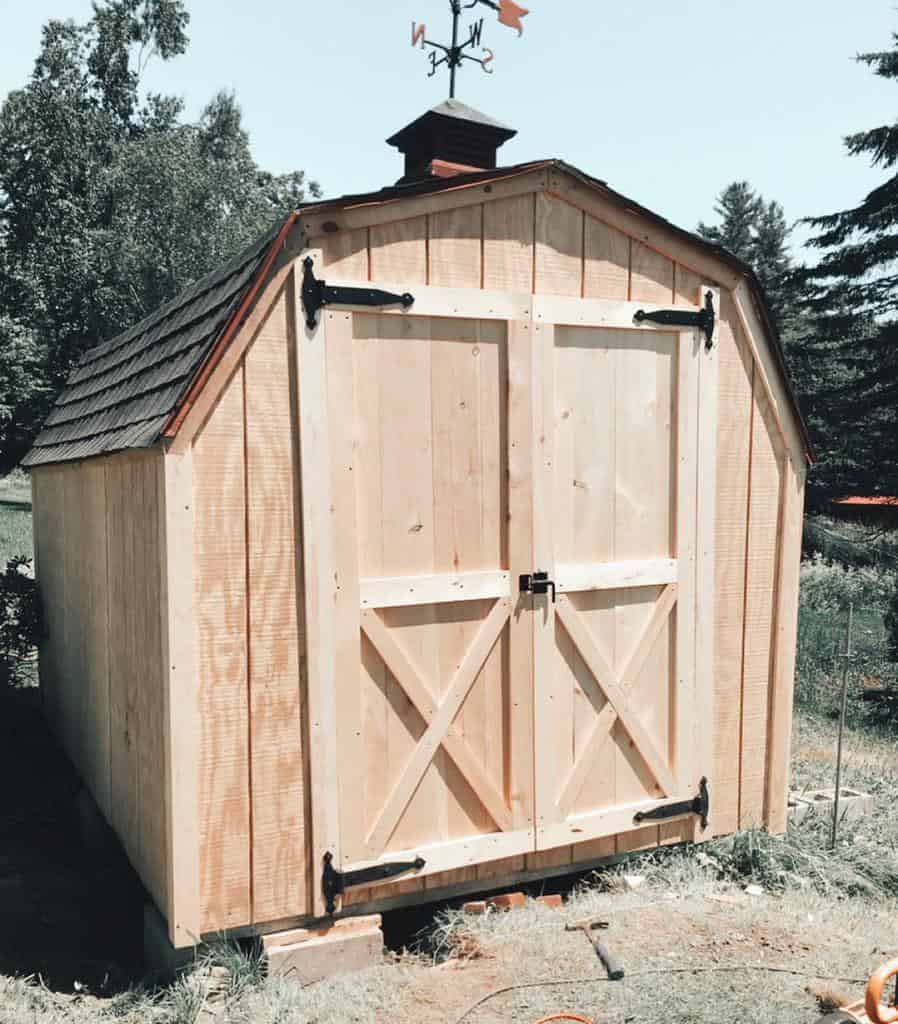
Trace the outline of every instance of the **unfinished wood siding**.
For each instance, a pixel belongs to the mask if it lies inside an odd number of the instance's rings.
[[[303,639],[301,609],[301,567],[297,516],[298,484],[295,418],[295,343],[288,325],[293,313],[289,295],[282,289],[193,445],[194,525],[195,660],[200,700],[199,808],[199,863],[202,930],[206,932],[305,914],[308,903],[306,860],[306,768],[302,716]]]
[[[716,475],[716,544],[714,646],[715,694],[707,725],[713,730],[712,787],[715,833],[724,833],[758,821],[781,825],[784,767],[773,737],[784,735],[783,714],[774,698],[774,679],[791,678],[783,653],[776,653],[776,636],[793,621],[798,565],[793,542],[788,559],[781,554],[784,455],[729,288],[734,276],[728,269],[707,277],[708,261],[678,239],[666,238],[660,229],[647,230],[635,219],[556,181],[553,190],[488,199],[390,224],[387,210],[380,225],[371,215],[367,226],[312,240],[311,247],[321,249],[327,274],[335,279],[422,283],[640,302],[653,305],[700,304],[702,284],[721,286],[720,365],[718,383],[719,422]],[[675,825],[476,867],[476,877],[485,881],[516,870],[547,868],[682,838],[683,827]],[[435,890],[460,879],[457,873],[347,894],[347,904],[424,888]],[[770,764],[778,765],[773,782]]]
[[[121,840],[130,859],[160,909],[168,910],[165,714],[166,666],[162,658],[162,573],[159,520],[162,505],[159,451],[122,454],[86,462],[37,468],[33,472],[36,562],[48,630],[41,651],[41,677],[48,715],[64,747],[100,809]]]

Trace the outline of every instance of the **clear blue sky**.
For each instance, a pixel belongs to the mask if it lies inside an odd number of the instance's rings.
[[[710,217],[714,195],[730,180],[746,178],[766,196],[781,201],[790,219],[852,206],[883,177],[843,151],[844,134],[896,120],[898,86],[876,78],[852,60],[856,52],[889,48],[898,20],[895,0],[677,0],[614,0],[528,0],[531,8],[521,40],[485,7],[484,43],[496,51],[495,74],[489,78],[471,64],[460,75],[459,98],[520,130],[500,155],[508,163],[554,156],[567,160],[686,228]],[[150,66],[149,87],[182,95],[192,117],[220,87],[237,91],[258,163],[277,172],[300,166],[321,182],[328,197],[392,183],[400,174],[400,158],[383,139],[448,94],[446,77],[428,79],[425,55],[410,47],[410,21],[427,22],[429,36],[443,42],[449,31],[448,0],[256,0],[189,0],[191,48],[175,62]],[[25,81],[38,46],[40,25],[50,18],[87,18],[90,0],[5,0],[0,48],[0,96]]]

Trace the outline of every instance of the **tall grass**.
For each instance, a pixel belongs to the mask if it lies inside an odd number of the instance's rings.
[[[817,555],[802,564],[796,666],[795,699],[799,706],[817,713],[833,713],[838,706],[842,675],[849,605],[854,605],[854,622],[852,634],[853,655],[850,666],[852,686],[848,710],[850,720],[859,720],[865,707],[858,698],[863,688],[872,685],[894,685],[898,679],[898,667],[888,656],[884,618],[889,602],[898,584],[898,574],[892,568],[846,567]]]

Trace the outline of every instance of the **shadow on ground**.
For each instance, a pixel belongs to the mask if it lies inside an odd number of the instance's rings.
[[[77,812],[78,776],[45,725],[38,690],[20,690],[0,695],[0,974],[38,976],[54,991],[71,991],[80,985],[99,995],[120,990],[139,969],[142,957],[142,890],[125,859],[116,850],[89,851],[82,845]]]

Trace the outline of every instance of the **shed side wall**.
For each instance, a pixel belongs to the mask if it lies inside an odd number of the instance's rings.
[[[297,517],[298,487],[295,420],[295,343],[290,325],[293,314],[289,287],[261,299],[272,306],[193,445],[195,641],[200,706],[199,805],[200,916],[204,933],[305,914],[309,902],[306,869],[306,769],[302,714],[304,651],[300,605],[301,555]]]
[[[162,642],[162,600],[160,451],[149,450],[70,464],[34,468],[32,475],[36,561],[48,632],[41,649],[41,678],[49,720],[89,791],[123,844],[131,862],[159,907],[167,911],[168,897],[165,779],[165,666],[160,654]]]

